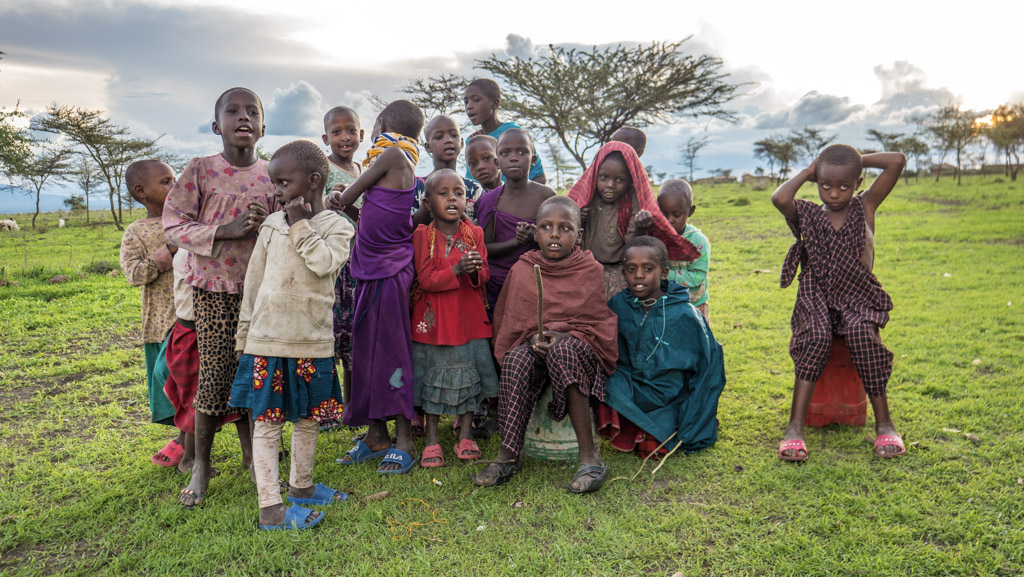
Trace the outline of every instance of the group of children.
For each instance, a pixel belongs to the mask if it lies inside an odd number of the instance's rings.
[[[232,88],[217,98],[212,129],[224,143],[221,154],[191,160],[176,182],[170,167],[156,160],[134,163],[126,175],[130,192],[147,210],[147,217],[127,227],[122,245],[122,266],[130,283],[143,286],[143,328],[153,422],[173,423],[181,432],[153,457],[153,462],[193,474],[178,500],[185,509],[202,504],[212,475],[210,452],[215,431],[233,421],[258,494],[261,529],[304,529],[320,522],[325,514],[300,505],[331,505],[348,496],[311,478],[318,432],[343,425],[368,428],[337,462],[350,467],[373,460],[383,475],[446,465],[439,424],[442,414],[455,417],[456,441],[449,454],[464,462],[482,459],[473,418],[495,408],[501,443],[497,457],[471,478],[477,486],[501,485],[521,469],[526,425],[545,388],[551,387],[550,418],[569,418],[579,445],[579,468],[567,487],[576,494],[597,491],[609,474],[593,437],[594,425],[618,449],[646,454],[706,449],[717,441],[717,404],[725,383],[723,353],[709,326],[708,287],[710,243],[687,219],[694,214],[693,191],[684,180],[668,180],[656,198],[640,161],[647,139],[639,129],[623,128],[605,144],[566,198],[547,187],[531,136],[513,123],[497,120],[501,92],[494,81],[474,80],[463,93],[467,115],[481,129],[465,141],[466,176],[454,171],[464,142],[456,120],[442,115],[427,122],[418,106],[401,99],[383,108],[370,131],[371,148],[360,165],[352,159],[365,135],[355,110],[337,106],[324,117],[326,155],[312,142],[297,140],[278,149],[269,162],[256,157],[256,143],[264,133],[262,102],[250,89]],[[778,456],[785,460],[806,460],[801,418],[834,334],[846,335],[859,369],[873,371],[869,390],[879,423],[881,456],[896,454],[897,437],[885,404],[886,352],[876,334],[892,304],[871,275],[869,249],[874,210],[896,182],[899,153],[863,156],[863,164],[886,169],[861,200],[853,195],[853,160],[827,153],[772,196],[799,238],[797,260],[803,267],[791,348],[798,368],[792,419]],[[289,482],[278,479],[278,450],[284,422],[293,422]],[[825,208],[792,199],[803,182],[817,180]],[[425,178],[415,176],[421,133],[434,170]],[[835,241],[811,221],[831,223],[833,232],[858,227],[858,233]],[[844,276],[836,279],[831,251],[864,252],[840,262]],[[871,288],[850,314],[851,293]],[[418,433],[427,437],[420,453],[414,440]]]

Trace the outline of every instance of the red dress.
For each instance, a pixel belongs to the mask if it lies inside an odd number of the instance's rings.
[[[435,345],[463,345],[474,339],[492,337],[492,327],[487,315],[484,287],[490,277],[482,229],[463,219],[458,232],[450,239],[430,225],[421,225],[413,232],[414,260],[417,279],[412,298],[412,338],[414,342]],[[483,268],[477,272],[475,283],[470,275],[455,275],[451,269],[463,255],[472,250],[478,251],[483,261]]]

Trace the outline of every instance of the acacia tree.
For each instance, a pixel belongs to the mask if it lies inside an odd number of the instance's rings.
[[[689,181],[693,182],[693,173],[695,168],[700,168],[696,162],[701,150],[708,144],[710,137],[706,135],[701,137],[691,136],[682,146],[682,164],[687,167],[689,177]]]
[[[940,168],[936,174],[936,182],[941,174],[941,165],[946,155],[951,152],[955,154],[957,186],[961,185],[961,169],[963,157],[967,149],[979,136],[979,132],[976,122],[976,113],[972,110],[962,109],[960,103],[952,102],[941,107],[930,115],[917,121],[922,127],[925,133],[931,138],[935,149],[942,151],[942,155],[939,162]]]
[[[544,142],[548,149],[551,162],[551,166],[555,173],[553,181],[548,183],[558,190],[565,190],[568,188],[567,184],[570,179],[574,180],[578,176],[575,170],[577,165],[565,156],[560,150],[560,145],[547,138]]]
[[[70,147],[62,146],[45,141],[36,143],[36,152],[20,166],[15,176],[17,184],[35,197],[35,211],[32,218],[31,225],[34,230],[40,210],[41,191],[49,184],[54,184],[68,181],[71,168],[71,158],[74,153]]]
[[[882,151],[890,151],[897,150],[904,152],[898,148],[898,144],[905,135],[902,133],[888,133],[875,129],[869,129],[867,132],[869,137],[879,143]]]
[[[1024,152],[1024,103],[1000,105],[992,114],[992,126],[985,131],[985,135],[993,145],[999,155],[1004,157],[1005,173],[1010,176],[1011,181],[1016,181],[1021,162],[1021,157]]]
[[[835,139],[837,135],[825,135],[824,130],[810,127],[805,125],[802,129],[795,129],[791,131],[790,138],[793,142],[798,156],[796,160],[803,158],[809,163],[815,159],[821,150]]]
[[[780,183],[789,173],[793,163],[799,160],[801,153],[797,140],[791,135],[774,134],[754,142],[754,157],[766,160],[769,164],[769,176],[775,177],[774,168],[775,164],[779,164],[779,172],[775,183]]]
[[[72,172],[73,177],[73,181],[83,192],[82,196],[86,213],[86,219],[87,225],[90,221],[90,198],[96,195],[102,176],[95,167],[89,157],[83,155],[79,155],[79,159]]]
[[[615,131],[627,125],[641,128],[678,117],[708,117],[732,120],[734,115],[723,106],[733,99],[740,85],[728,83],[728,73],[722,72],[722,60],[709,55],[689,55],[679,50],[689,37],[677,42],[656,42],[629,47],[621,45],[586,51],[549,45],[548,54],[527,58],[500,58],[494,54],[484,60],[477,60],[477,66],[504,82],[502,106],[512,112],[528,128],[548,133],[560,141],[580,166],[585,169],[590,150],[609,141]]]
[[[64,105],[48,106],[45,113],[33,119],[32,128],[39,131],[63,135],[77,146],[81,152],[91,159],[108,187],[111,213],[117,230],[122,230],[122,198],[121,187],[124,172],[130,163],[140,158],[153,155],[156,151],[156,140],[131,138],[127,127],[114,124],[109,118],[103,117],[103,111],[86,109]]]
[[[927,142],[915,135],[910,135],[901,138],[896,142],[893,149],[901,152],[909,158],[913,159],[915,175],[915,180],[919,181],[921,171],[930,152]],[[909,183],[909,172],[904,170],[905,183]]]
[[[32,140],[29,131],[17,125],[17,121],[26,115],[16,107],[10,111],[0,106],[0,173],[10,179],[22,169],[32,156],[31,144]]]

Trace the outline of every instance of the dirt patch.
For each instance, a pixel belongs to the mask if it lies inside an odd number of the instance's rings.
[[[45,575],[61,575],[80,562],[100,556],[105,551],[100,547],[92,544],[84,538],[70,545],[61,545],[59,550],[52,550],[48,544],[22,544],[10,550],[0,552],[0,574],[16,573],[19,567],[24,568],[30,564],[33,569]],[[111,553],[108,557],[117,556]]]

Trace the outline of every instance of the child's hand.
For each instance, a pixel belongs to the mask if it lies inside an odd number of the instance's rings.
[[[248,210],[241,214],[229,224],[218,226],[215,235],[215,239],[222,239],[231,240],[243,238],[259,228],[260,224],[265,220],[267,212],[265,207],[258,203],[252,202],[247,206]]]
[[[579,208],[581,223],[586,223],[589,217],[590,211],[590,205]]]
[[[519,221],[516,226],[516,235],[515,239],[517,245],[523,245],[533,240],[536,228],[535,224]]]
[[[178,250],[178,246],[172,243],[167,243],[166,245],[168,252],[172,255],[176,254],[177,250]]]
[[[817,158],[805,169],[806,177],[806,181],[814,183],[816,182],[816,166]]]
[[[464,254],[463,254],[456,266],[460,270],[455,274],[472,274],[477,272],[482,269],[483,263],[481,256],[477,251],[470,251]]]
[[[540,340],[537,333],[530,339],[531,347],[534,353],[538,355],[542,360],[546,359],[547,354],[551,347],[570,335],[566,333],[551,331],[545,331],[545,340]]]
[[[285,204],[285,210],[287,214],[289,223],[293,224],[303,219],[309,218],[312,214],[312,209],[305,201],[305,199],[300,196],[292,199]]]
[[[340,213],[346,208],[340,201],[342,196],[341,194],[344,190],[346,186],[345,184],[336,184],[325,199],[325,205],[327,209]]]
[[[653,216],[651,212],[646,210],[642,210],[632,217],[632,222],[638,234],[645,234],[649,229],[653,223]]]

